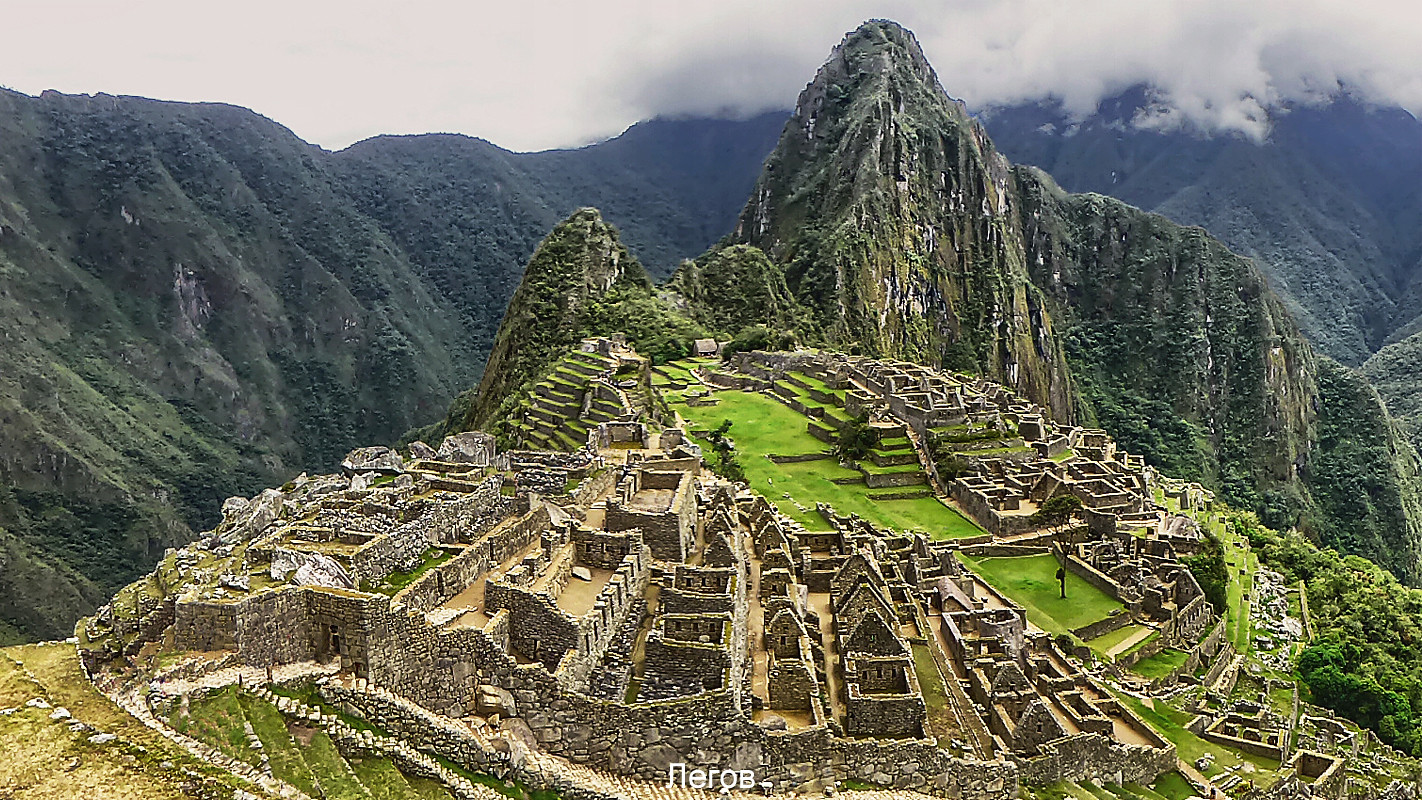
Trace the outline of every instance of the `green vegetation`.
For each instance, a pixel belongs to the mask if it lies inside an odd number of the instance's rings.
[[[1297,532],[1277,533],[1264,527],[1250,514],[1232,514],[1229,524],[1246,535],[1265,565],[1282,573],[1290,583],[1302,580],[1307,589],[1315,640],[1298,658],[1298,672],[1315,703],[1328,707],[1375,731],[1386,742],[1412,755],[1422,755],[1422,591],[1404,586],[1391,573],[1357,556],[1343,556],[1334,551],[1315,547]]]
[[[1130,670],[1147,678],[1154,679],[1164,677],[1185,664],[1189,654],[1183,651],[1167,648],[1154,655],[1137,662]]]
[[[1123,611],[1122,605],[1070,571],[1066,575],[1067,599],[1060,598],[1060,584],[1056,577],[1060,562],[1050,554],[1014,557],[971,558],[960,553],[959,558],[990,585],[1025,608],[1030,622],[1051,633],[1062,634],[1105,618],[1113,612]]]
[[[1203,526],[1204,544],[1199,553],[1193,556],[1182,557],[1181,561],[1189,568],[1208,600],[1218,612],[1227,609],[1229,600],[1227,591],[1229,576],[1226,566],[1223,546],[1218,535],[1208,526]]]
[[[1377,391],[1415,449],[1422,453],[1422,332],[1417,332],[1402,340],[1384,347],[1371,356],[1361,368],[1362,373]]]
[[[393,595],[411,584],[430,570],[446,562],[454,557],[455,553],[445,550],[432,548],[423,554],[421,563],[412,570],[392,572],[381,585],[372,588],[383,594]]]
[[[1151,94],[1137,86],[1100,102],[1098,113],[1081,118],[1052,101],[993,109],[985,120],[996,146],[1013,161],[1041,167],[1069,191],[1107,194],[1185,225],[1200,225],[1235,251],[1257,261],[1313,346],[1346,364],[1361,364],[1380,344],[1406,336],[1419,311],[1416,294],[1410,294],[1422,234],[1415,224],[1419,201],[1410,191],[1417,182],[1418,121],[1386,109],[1363,108],[1356,100],[1341,94],[1302,113],[1278,111],[1262,121],[1270,131],[1269,139],[1245,150],[1226,146],[1222,140],[1185,130],[1142,129],[1120,123],[1148,110]]]
[[[856,513],[875,524],[898,530],[920,530],[937,539],[959,538],[983,535],[983,531],[968,519],[933,496],[891,500],[876,499],[866,487],[859,472],[838,466],[832,458],[794,463],[776,463],[766,456],[774,455],[787,456],[828,453],[825,444],[807,433],[807,418],[782,403],[762,394],[737,391],[718,391],[714,406],[689,406],[683,401],[670,402],[670,407],[689,421],[693,435],[709,443],[707,433],[726,420],[732,420],[735,449],[749,485],[775,503],[782,512],[812,529],[821,529],[825,523],[813,509],[816,501],[828,503],[841,514]],[[842,484],[835,480],[853,481]]]
[[[791,296],[781,269],[758,248],[744,244],[714,248],[695,260],[683,262],[667,284],[668,288],[680,294],[687,302],[690,315],[696,322],[723,339],[735,336],[733,350],[774,349],[789,349],[778,332],[792,333],[808,324],[803,311]]]
[[[1108,657],[1111,650],[1126,641],[1146,630],[1145,626],[1130,624],[1111,632],[1102,635],[1087,641],[1088,646],[1101,657]]]
[[[1422,482],[1416,453],[1390,420],[1377,392],[1356,372],[1326,359],[1319,363],[1318,453],[1312,461],[1310,483],[1320,510],[1316,525],[1303,527],[1324,546],[1364,556],[1414,584],[1422,580]]]
[[[928,735],[937,738],[941,744],[947,744],[956,732],[956,723],[944,682],[929,647],[925,645],[914,645],[912,649],[915,669],[926,708],[925,728]]]
[[[587,336],[623,332],[640,352],[661,361],[686,355],[692,340],[703,331],[656,299],[646,272],[621,242],[618,231],[603,220],[598,210],[584,207],[554,228],[536,249],[505,313],[480,385],[465,402],[456,402],[443,426],[446,431],[482,429],[495,420],[506,419],[537,378],[546,374],[556,361]]]
[[[706,434],[707,441],[711,444],[712,454],[710,465],[715,472],[726,479],[734,481],[746,481],[746,474],[744,468],[740,464],[732,442],[726,435],[733,424],[732,420],[726,418],[717,427]]]
[[[870,425],[867,413],[840,424],[834,452],[839,459],[854,460],[867,458],[872,450],[878,445],[878,432]]]
[[[1064,494],[1050,498],[1035,512],[1031,515],[1030,520],[1034,525],[1047,528],[1055,533],[1066,527],[1075,519],[1082,514],[1083,505],[1080,499],[1074,495]]]
[[[1241,752],[1205,741],[1185,728],[1193,716],[1176,709],[1163,702],[1155,701],[1148,706],[1145,701],[1130,695],[1115,694],[1116,698],[1130,708],[1164,737],[1175,745],[1180,758],[1188,763],[1195,761],[1205,754],[1214,756],[1214,763],[1204,771],[1207,776],[1219,775],[1224,767],[1237,768],[1250,763],[1255,769],[1264,772],[1257,780],[1264,782],[1270,780],[1269,774],[1278,770],[1279,764],[1274,760]]]
[[[1170,772],[1163,775],[1151,786],[1152,790],[1168,800],[1184,800],[1196,796],[1196,792],[1193,786],[1178,772]]]

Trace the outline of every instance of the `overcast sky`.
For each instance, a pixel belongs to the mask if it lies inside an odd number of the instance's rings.
[[[1187,117],[1208,127],[1263,134],[1263,108],[1284,100],[1313,98],[1344,83],[1372,99],[1422,113],[1422,3],[1415,0],[913,0],[578,0],[330,2],[251,0],[218,4],[201,0],[0,0],[0,85],[33,95],[51,87],[65,92],[135,94],[166,99],[222,101],[250,107],[331,150],[379,133],[462,132],[517,150],[575,146],[615,134],[637,120],[661,114],[743,114],[788,107],[841,36],[867,18],[892,18],[915,30],[947,91],[974,106],[1056,94],[1075,110],[1088,111],[1099,98],[1141,81],[1158,85],[1170,103],[1166,123]]]

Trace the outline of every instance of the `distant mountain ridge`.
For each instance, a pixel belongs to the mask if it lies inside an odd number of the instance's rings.
[[[847,35],[803,92],[731,236],[659,288],[655,310],[638,297],[565,295],[602,310],[593,315],[542,314],[568,323],[556,333],[531,323],[533,303],[506,317],[498,337],[502,353],[544,352],[544,343],[618,331],[630,301],[642,304],[664,323],[628,334],[640,351],[694,322],[745,342],[783,341],[786,328],[806,344],[982,374],[1049,408],[1059,420],[1107,428],[1123,446],[1170,473],[1218,488],[1232,505],[1256,510],[1272,528],[1300,527],[1326,545],[1371,557],[1408,581],[1422,580],[1422,486],[1417,455],[1360,374],[1315,351],[1256,266],[1204,232],[1098,194],[1068,194],[1040,169],[1010,164],[961,104],[947,95],[910,32],[893,23],[878,20]],[[548,236],[549,257],[531,267],[519,295],[546,299],[546,287],[606,272],[598,257],[558,258],[556,252],[603,253],[616,234],[571,218]],[[486,393],[515,389],[547,367],[548,355],[503,377],[492,362],[472,408],[451,410],[445,430],[481,425],[506,396]],[[565,262],[556,281],[547,267]]]
[[[1308,338],[1325,353],[1353,366],[1362,364],[1373,352],[1422,328],[1422,123],[1402,109],[1372,107],[1342,94],[1323,106],[1298,105],[1273,113],[1269,138],[1260,144],[1236,135],[1204,135],[1189,129],[1162,131],[1136,125],[1136,117],[1152,103],[1148,88],[1138,86],[1100,102],[1094,114],[1072,120],[1055,100],[984,109],[978,114],[1001,150],[1016,162],[1041,167],[1069,191],[1106,194],[1188,225],[1201,225],[1237,252],[1255,259]]]
[[[307,144],[279,125],[242,108],[107,96],[25,95],[0,90],[0,476],[0,642],[66,636],[72,621],[151,566],[161,552],[213,523],[224,498],[284,481],[304,469],[329,469],[351,447],[396,439],[404,430],[437,417],[457,391],[479,379],[500,318],[534,247],[553,224],[576,208],[596,202],[625,227],[628,243],[659,276],[728,232],[783,121],[777,114],[743,121],[688,120],[643,122],[611,141],[573,151],[518,154],[463,136],[376,137],[335,154]]]

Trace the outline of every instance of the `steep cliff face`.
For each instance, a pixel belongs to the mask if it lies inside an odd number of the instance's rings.
[[[1101,195],[1069,195],[1037,171],[1025,167],[1017,172],[1033,280],[1051,296],[1081,395],[1082,420],[1108,428],[1131,451],[1143,453],[1171,473],[1220,486],[1235,503],[1263,510],[1277,506],[1276,517],[1307,506],[1307,493],[1298,480],[1298,467],[1306,462],[1314,429],[1317,392],[1315,355],[1253,265],[1197,228],[1186,228]]]
[[[1377,390],[1415,448],[1422,450],[1422,332],[1380,349],[1361,368],[1362,373]]]
[[[1362,554],[1414,585],[1422,581],[1422,477],[1417,452],[1392,418],[1376,390],[1355,370],[1321,357],[1318,372],[1319,404],[1317,439],[1312,457],[1302,470],[1304,483],[1310,488],[1319,508],[1315,527],[1310,531],[1320,541],[1345,553]]]
[[[1010,168],[958,102],[946,96],[911,33],[892,23],[869,23],[847,36],[805,90],[740,219],[733,239],[758,246],[783,267],[790,290],[809,309],[828,344],[849,351],[904,359],[983,373],[1016,388],[1065,417],[1074,413],[1066,363],[1042,296],[1028,280]]]
[[[1316,354],[1254,264],[1203,232],[1098,195],[1070,195],[1036,170],[1012,167],[940,85],[910,34],[891,22],[871,22],[847,36],[803,94],[732,237],[758,246],[784,270],[788,288],[813,317],[816,332],[830,347],[983,372],[1051,408],[1057,417],[1107,428],[1128,448],[1172,473],[1217,487],[1233,504],[1257,510],[1274,527],[1301,525],[1321,540],[1388,563],[1409,581],[1422,578],[1417,560],[1421,490],[1413,480],[1416,460],[1379,403],[1368,404],[1333,378],[1322,391],[1319,374],[1336,377],[1339,367]],[[1377,476],[1361,507],[1340,463]],[[1348,452],[1349,436],[1379,443],[1360,452]]]
[[[404,427],[440,406],[463,378],[451,358],[462,339],[445,302],[427,292],[381,234],[344,204],[318,150],[256,114],[225,106],[168,104],[130,98],[0,94],[0,470],[0,548],[0,615],[24,638],[66,634],[76,617],[151,565],[158,554],[215,519],[224,497],[284,479],[307,465],[330,464],[356,442],[393,438]]]
[[[1384,344],[1404,337],[1407,326],[1418,314],[1419,247],[1422,243],[1422,123],[1404,109],[1373,106],[1341,94],[1319,104],[1299,104],[1270,113],[1268,138],[1256,142],[1237,135],[1209,134],[1189,127],[1163,130],[1136,124],[1156,103],[1151,87],[1138,86],[1105,100],[1086,118],[1073,118],[1054,100],[984,109],[980,115],[1000,150],[1017,163],[1041,167],[1069,191],[1103,193],[1184,224],[1202,226],[1236,252],[1255,260],[1314,348],[1345,363],[1359,365]]]

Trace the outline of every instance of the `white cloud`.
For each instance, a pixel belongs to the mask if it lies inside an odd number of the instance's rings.
[[[0,50],[0,83],[24,91],[106,92],[244,104],[293,128],[299,135],[332,148],[378,133],[459,131],[519,150],[576,145],[615,133],[635,120],[658,114],[747,113],[788,106],[841,35],[871,16],[894,18],[916,31],[947,90],[976,106],[1056,95],[1072,111],[1085,114],[1101,98],[1143,81],[1157,86],[1164,106],[1149,124],[1174,124],[1187,119],[1208,128],[1261,133],[1264,110],[1282,101],[1314,98],[1345,84],[1372,100],[1422,110],[1422,4],[1390,0],[948,0],[868,2],[861,0],[680,0],[674,3],[645,0],[525,0],[515,3],[441,1],[319,3],[264,0],[221,6],[172,0],[117,4],[101,0],[0,0],[6,46]]]

